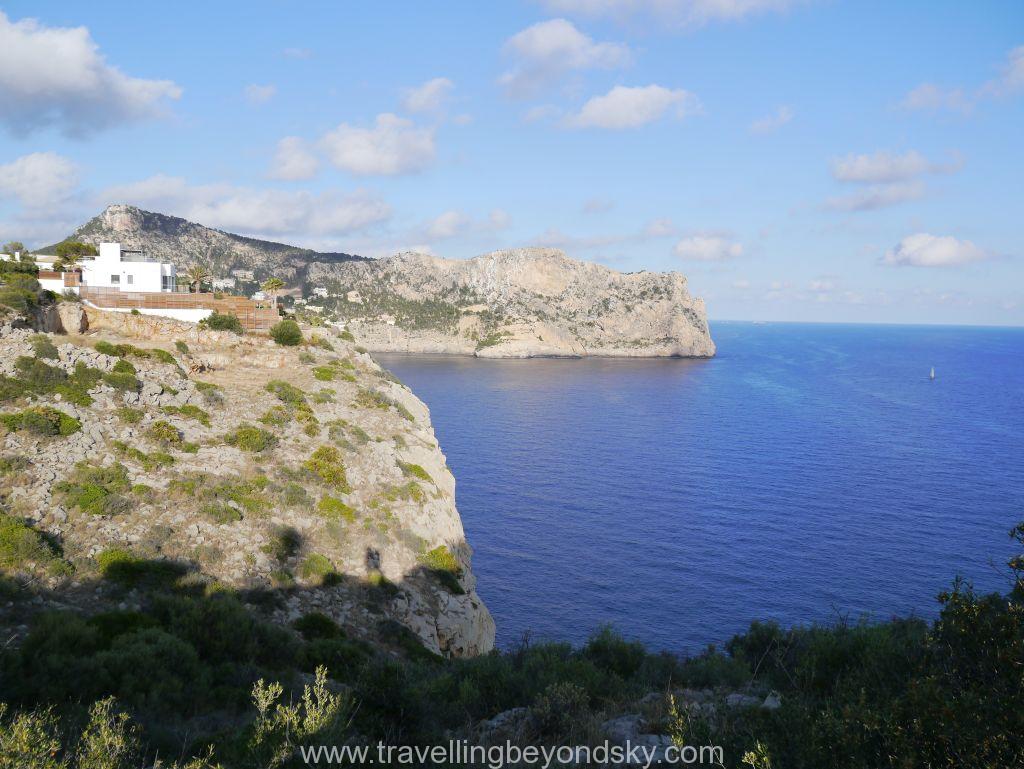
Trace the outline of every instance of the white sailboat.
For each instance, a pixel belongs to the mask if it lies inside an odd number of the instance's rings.
[[[933,366],[930,371],[930,380],[935,380],[936,376],[935,369]]]

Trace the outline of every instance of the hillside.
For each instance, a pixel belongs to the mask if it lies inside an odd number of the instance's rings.
[[[678,273],[621,273],[601,265],[573,260],[557,249],[525,248],[495,252],[465,260],[451,260],[412,252],[385,259],[339,265],[313,264],[308,273],[309,284],[323,296],[314,300],[343,321],[361,344],[375,351],[469,354],[484,357],[585,356],[627,357],[714,356],[703,300],[689,295],[686,278]]]
[[[98,245],[102,241],[119,242],[131,248],[140,248],[150,255],[184,268],[195,261],[208,266],[216,277],[230,277],[233,270],[252,271],[255,277],[250,282],[254,291],[257,283],[273,274],[285,280],[291,285],[301,285],[310,264],[314,262],[333,264],[349,261],[361,261],[362,257],[340,253],[322,253],[294,246],[242,236],[203,226],[178,217],[146,211],[130,205],[117,204],[110,206],[69,235],[70,239]],[[36,249],[43,253],[53,253],[54,245]]]
[[[432,431],[427,407],[367,356],[335,336],[297,350],[278,347],[266,339],[209,331],[173,321],[89,310],[90,337],[60,338],[0,326],[0,402],[2,406],[0,495],[5,529],[23,520],[48,541],[4,562],[4,569],[52,588],[56,605],[90,613],[142,600],[141,587],[219,586],[248,592],[279,588],[283,599],[262,609],[283,626],[314,610],[328,616],[352,637],[375,643],[406,643],[405,634],[428,651],[449,656],[479,655],[493,646],[494,622],[475,592],[470,555],[454,500],[454,481]],[[0,611],[4,638],[17,637],[26,617]],[[206,369],[201,381],[186,374],[191,365]]]
[[[96,245],[102,240],[118,241],[183,267],[195,261],[208,265],[216,278],[232,277],[233,271],[244,270],[253,273],[237,275],[236,293],[255,292],[260,280],[276,274],[328,319],[348,326],[360,344],[373,351],[467,354],[488,357],[577,356],[641,357],[709,357],[715,353],[703,300],[690,295],[686,278],[679,273],[621,273],[601,265],[575,260],[553,248],[527,248],[499,251],[465,260],[446,259],[424,254],[407,253],[376,260],[342,254],[327,254],[226,233],[181,219],[114,204],[70,236]]]

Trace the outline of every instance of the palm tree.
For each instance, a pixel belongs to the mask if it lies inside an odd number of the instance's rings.
[[[188,280],[189,289],[190,293],[197,293],[201,291],[202,283],[209,280],[211,276],[210,271],[204,266],[196,262],[188,266],[184,273],[185,276]]]
[[[261,289],[268,294],[269,294],[272,300],[273,306],[276,310],[277,304],[277,296],[279,291],[286,285],[282,280],[276,277],[270,277],[261,284]]]

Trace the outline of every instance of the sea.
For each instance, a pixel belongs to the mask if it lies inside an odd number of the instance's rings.
[[[939,594],[959,575],[980,591],[1005,591],[1010,581],[1005,562],[1015,551],[1007,532],[1024,518],[1024,329],[1004,328],[718,322],[711,329],[719,351],[714,359],[563,359],[489,360],[450,356],[376,355],[430,407],[434,428],[457,481],[456,501],[471,545],[478,591],[496,619],[499,646],[508,648],[525,638],[581,643],[606,624],[653,649],[692,654],[744,631],[753,620],[774,620],[785,626],[937,615]]]

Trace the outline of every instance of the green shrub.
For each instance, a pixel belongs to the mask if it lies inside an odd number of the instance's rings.
[[[310,612],[295,620],[291,625],[308,641],[322,639],[344,638],[346,633],[329,617],[321,612]]]
[[[63,495],[66,504],[83,512],[96,515],[115,515],[128,509],[129,503],[122,495],[131,488],[125,467],[119,463],[104,467],[91,465],[86,463],[79,463],[68,480],[62,481],[55,485],[56,490]]]
[[[120,374],[126,374],[135,375],[137,371],[134,365],[123,357],[116,362],[112,369],[113,373]]]
[[[333,381],[336,377],[338,373],[336,369],[330,366],[318,366],[313,369],[314,376],[317,380],[324,381]]]
[[[163,446],[169,447],[174,446],[180,446],[183,440],[180,431],[168,422],[164,420],[157,420],[146,432],[147,437],[152,441]]]
[[[275,395],[278,399],[287,404],[293,405],[306,403],[305,393],[300,389],[282,380],[272,380],[265,385],[266,391]]]
[[[199,326],[213,330],[233,332],[240,335],[246,333],[240,320],[236,315],[214,312],[199,322]]]
[[[463,595],[465,591],[459,580],[462,574],[462,569],[457,560],[446,545],[440,545],[420,555],[419,561],[436,575],[440,582],[451,592],[457,595]]]
[[[302,546],[302,538],[298,531],[292,527],[280,526],[272,530],[270,542],[264,547],[264,551],[280,563],[285,562],[296,555]]]
[[[37,358],[58,359],[58,351],[56,347],[48,336],[44,334],[34,334],[29,340],[32,347]]]
[[[0,569],[13,569],[22,568],[28,565],[46,566],[55,561],[58,555],[46,539],[21,519],[4,513],[0,513]]]
[[[114,547],[104,550],[97,555],[96,560],[101,576],[105,579],[117,582],[127,587],[140,587],[157,588],[170,586],[186,572],[182,565],[164,560],[151,560],[142,558],[123,548]]]
[[[302,334],[299,325],[293,320],[286,319],[278,322],[270,328],[269,333],[274,342],[283,346],[296,346],[302,342]]]
[[[100,340],[95,343],[94,347],[97,352],[111,356],[120,357],[124,354],[123,348],[104,340]]]
[[[416,464],[399,461],[398,464],[400,468],[406,476],[416,478],[433,484],[433,480],[427,471],[421,466]]]
[[[277,443],[277,439],[272,433],[249,424],[240,424],[236,429],[225,436],[225,442],[242,450],[252,452],[261,452],[274,447]]]
[[[209,413],[199,407],[192,404],[188,404],[180,406],[165,406],[163,409],[164,413],[181,416],[181,417],[194,420],[199,422],[206,427],[210,427],[211,421]]]
[[[347,342],[353,343],[355,342],[355,338],[349,330],[345,329],[338,333],[339,338]]]
[[[150,356],[165,364],[177,366],[178,362],[171,353],[160,348],[152,348],[148,350]]]
[[[349,491],[345,467],[338,449],[332,446],[320,446],[302,466],[311,473],[323,484],[343,492]]]
[[[8,431],[16,431],[23,430],[41,436],[60,436],[65,437],[81,430],[81,423],[75,418],[55,408],[48,406],[34,406],[18,412],[0,414],[0,422]]]
[[[118,408],[115,412],[119,419],[127,424],[137,424],[143,420],[145,413],[143,410],[125,406]]]
[[[186,342],[182,340],[176,340],[174,344],[179,353],[185,355],[189,354],[190,350]]]
[[[114,371],[102,375],[103,381],[116,390],[125,391],[137,391],[141,385],[139,381],[132,373]]]
[[[202,506],[201,513],[207,518],[215,523],[222,524],[232,523],[242,520],[244,516],[241,511],[226,504],[218,503],[210,503]]]
[[[336,574],[334,566],[326,556],[317,553],[313,553],[306,556],[301,565],[299,572],[303,579],[310,581],[323,582],[331,575]]]
[[[372,389],[360,388],[357,392],[354,404],[366,408],[388,409],[392,407],[396,409],[402,417],[410,421],[414,421],[414,417],[410,411],[404,406],[390,397],[376,389]]]
[[[325,495],[319,500],[317,508],[319,514],[325,518],[332,520],[343,520],[348,523],[353,523],[356,519],[356,511],[351,507],[343,502],[339,499]]]
[[[62,369],[48,364],[37,358],[26,356],[19,356],[15,362],[15,366],[18,378],[23,382],[25,387],[28,391],[42,394],[54,391],[56,387],[67,382],[68,374]]]
[[[291,422],[292,418],[291,413],[286,407],[279,405],[274,405],[258,419],[261,423],[277,427],[284,426]]]
[[[333,352],[334,348],[328,340],[319,334],[312,334],[309,340],[309,344],[328,351]]]
[[[313,394],[313,401],[318,404],[333,403],[335,400],[336,391],[329,388],[321,388],[320,390]]]
[[[160,467],[168,466],[174,463],[174,457],[166,452],[158,451],[148,454],[122,441],[114,441],[112,445],[117,453],[126,458],[134,461],[141,465],[146,471],[151,471]]]

